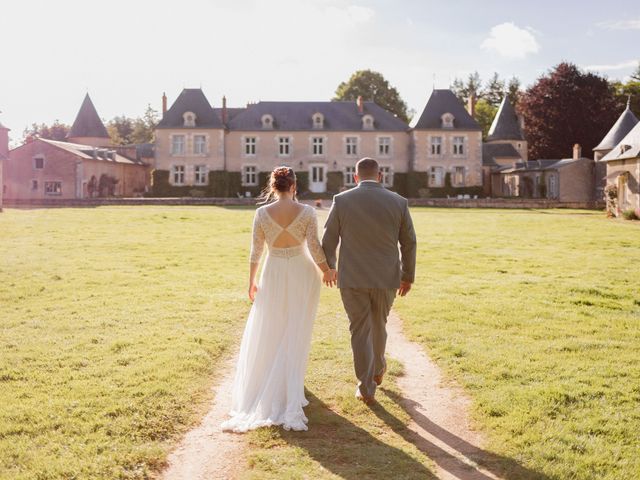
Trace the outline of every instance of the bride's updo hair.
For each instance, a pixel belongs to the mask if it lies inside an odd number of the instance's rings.
[[[259,198],[263,203],[267,203],[280,193],[286,192],[290,191],[291,187],[296,184],[296,175],[292,168],[284,166],[274,168],[270,175],[268,184],[261,194]]]

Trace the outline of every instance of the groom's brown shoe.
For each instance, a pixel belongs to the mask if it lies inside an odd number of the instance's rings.
[[[385,374],[387,370],[386,365],[383,369],[383,371],[378,375],[374,375],[373,378],[376,384],[379,386],[381,385]]]
[[[361,401],[367,405],[372,405],[376,403],[374,396],[371,396],[363,395],[360,391],[359,387],[357,387],[355,395],[356,398]]]

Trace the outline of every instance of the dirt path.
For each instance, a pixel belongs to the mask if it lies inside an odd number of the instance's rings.
[[[243,465],[242,453],[244,445],[243,437],[221,432],[220,425],[226,418],[230,407],[231,394],[236,356],[234,355],[220,366],[222,375],[217,385],[213,387],[214,393],[214,399],[210,409],[200,425],[187,433],[180,444],[168,458],[168,467],[160,477],[164,480],[202,480],[235,478],[238,468]]]
[[[408,439],[437,464],[437,474],[440,479],[475,480],[500,479],[495,473],[479,466],[476,461],[489,466],[493,460],[493,455],[482,450],[483,437],[471,428],[468,416],[470,401],[458,386],[443,383],[441,371],[418,344],[409,341],[403,333],[401,319],[392,312],[388,322],[388,338],[387,351],[389,355],[402,363],[404,367],[404,375],[398,378],[398,383],[403,395],[399,402],[411,416],[412,420],[408,427]]]

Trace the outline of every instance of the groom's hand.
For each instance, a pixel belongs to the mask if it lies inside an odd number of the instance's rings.
[[[399,296],[403,297],[411,290],[412,284],[411,282],[403,281],[401,281],[399,290],[398,291]]]
[[[329,269],[323,273],[323,282],[326,286],[331,287],[332,287],[337,284],[337,271],[334,269]]]

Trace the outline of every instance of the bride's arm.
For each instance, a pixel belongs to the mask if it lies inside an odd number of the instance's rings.
[[[309,250],[315,262],[323,273],[324,275],[323,281],[329,286],[331,286],[335,280],[330,275],[330,268],[328,264],[322,247],[318,238],[317,217],[314,209],[312,211],[312,215],[309,216],[309,222],[306,231],[306,238]]]
[[[260,227],[259,214],[256,210],[253,223],[252,240],[250,256],[249,287],[248,295],[252,302],[254,300],[257,290],[257,286],[255,280],[259,264],[264,248],[265,240],[265,236],[261,226]]]

